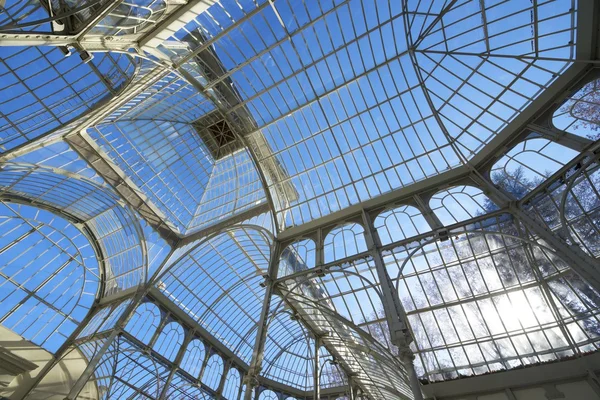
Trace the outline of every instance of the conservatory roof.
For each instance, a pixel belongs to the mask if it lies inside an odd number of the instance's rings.
[[[557,172],[575,166],[571,160],[594,142],[580,129],[578,114],[555,106],[581,88],[580,81],[595,66],[597,25],[592,2],[565,0],[550,1],[224,0],[98,0],[86,0],[54,18],[40,1],[8,1],[0,11],[0,205],[24,222],[32,204],[90,226],[90,237],[110,238],[96,246],[112,273],[96,278],[104,281],[99,297],[114,298],[141,283],[151,287],[148,299],[164,304],[147,315],[177,315],[215,349],[231,358],[242,372],[250,370],[261,345],[264,380],[297,396],[313,387],[314,343],[319,332],[326,332],[321,359],[333,358],[374,398],[410,397],[406,373],[397,374],[399,362],[391,342],[376,335],[389,322],[374,253],[380,256],[417,343],[413,345],[419,376],[433,380],[524,365],[524,357],[542,361],[596,348],[588,331],[566,334],[582,318],[547,297],[545,278],[556,292],[579,299],[581,313],[597,318],[588,302],[595,298],[564,258],[545,242],[536,244],[506,212],[508,207],[474,185],[487,177],[499,186],[499,172],[525,174],[513,195],[528,212],[542,214],[534,189]],[[543,337],[548,349],[508,340],[526,334]],[[462,264],[470,264],[480,280],[471,286],[455,283],[468,278]],[[118,272],[119,248],[125,249],[132,265]],[[545,315],[528,326],[519,323],[538,307]],[[361,239],[371,222],[378,238],[372,243]],[[529,308],[511,317],[512,303],[525,301]],[[583,102],[596,85],[573,96],[573,102]],[[268,314],[270,324],[262,344],[259,328]],[[133,337],[123,339],[125,348],[144,346]],[[348,383],[331,372],[329,387]],[[587,254],[596,255],[594,247],[577,238]],[[500,258],[515,267],[498,273]],[[474,360],[465,355],[475,347],[482,353]],[[554,191],[550,181],[540,187]],[[157,350],[164,365],[169,358]],[[325,277],[318,268],[331,268]]]
[[[529,3],[448,1],[420,2],[335,1],[317,2],[192,2],[171,14],[168,2],[154,1],[146,5],[121,5],[105,16],[85,19],[83,11],[74,15],[84,31],[74,36],[30,35],[55,30],[50,22],[34,22],[46,11],[40,4],[9,3],[3,14],[3,30],[17,33],[2,37],[7,44],[22,45],[3,49],[3,80],[12,93],[4,99],[1,145],[4,152],[25,147],[33,139],[63,136],[85,126],[93,144],[99,146],[124,173],[175,233],[181,237],[206,227],[209,223],[267,201],[275,211],[279,230],[303,224],[466,164],[500,134],[574,63],[578,49],[577,10],[570,1]],[[56,44],[72,44],[90,51],[102,51],[89,64],[81,64],[78,57],[64,58]],[[215,124],[223,124],[232,142],[214,138]],[[92,15],[98,6],[80,6]],[[237,200],[225,198],[236,192]],[[70,122],[76,125],[62,130]]]

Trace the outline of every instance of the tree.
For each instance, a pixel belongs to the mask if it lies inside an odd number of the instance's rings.
[[[600,242],[598,231],[600,224],[598,212],[588,212],[600,209],[600,199],[597,192],[600,187],[600,174],[586,172],[578,179],[578,183],[573,186],[565,207],[565,213],[568,220],[585,213],[591,214],[591,218],[579,218],[570,223],[568,227],[562,227],[578,233],[579,238],[591,243],[596,243]],[[552,293],[561,304],[575,316],[585,315],[600,305],[600,295],[596,292],[577,275],[572,272],[560,278],[547,280]],[[540,184],[542,180],[529,180],[519,166],[512,174],[502,170],[494,173],[493,180],[498,187],[519,200],[530,190]],[[547,223],[551,220],[555,225],[560,223],[557,206],[552,196],[545,196],[549,198],[535,206]],[[552,272],[548,266],[542,260],[538,266],[531,266],[524,252],[513,252],[510,256],[514,263],[532,268],[539,268],[542,274]],[[600,322],[592,315],[583,320],[584,329],[589,336],[600,337]],[[498,271],[504,282],[511,283],[516,279],[507,269],[499,266]],[[483,205],[487,212],[492,211],[495,206],[490,200]]]
[[[564,311],[558,318],[566,318],[565,309],[574,317],[583,319],[582,328],[592,339],[600,336],[600,323],[591,312],[600,304],[600,296],[575,273],[568,273],[559,278],[546,279],[555,303]],[[499,249],[506,247],[505,252],[496,252],[493,256],[496,270],[505,288],[513,288],[523,282],[536,279],[533,268],[538,268],[543,276],[555,271],[551,264],[544,257],[551,254],[534,248],[531,253],[536,260],[536,265],[531,265],[525,242],[520,245],[516,242],[505,243],[500,236],[486,236],[487,241],[497,241],[493,247]],[[456,378],[456,374],[452,369],[439,365],[435,353],[426,350],[431,347],[432,335],[440,335],[436,323],[426,319],[422,319],[412,327],[415,341],[419,344],[421,360],[430,376],[446,379]],[[547,173],[530,180],[521,166],[509,172],[503,169],[493,173],[493,180],[498,187],[519,200],[542,182]],[[600,209],[600,199],[595,188],[600,188],[600,172],[596,175],[586,174],[572,190],[573,195],[578,199],[577,203],[571,201],[567,206],[567,213],[573,213]],[[497,367],[510,368],[515,365],[508,360],[514,358],[513,352],[504,341],[491,340],[481,349],[492,370]],[[397,354],[397,349],[391,344],[389,330],[385,321],[368,325],[368,332],[377,340],[388,347],[393,354]],[[485,316],[474,313],[467,323],[489,338],[493,337],[485,321]],[[439,291],[433,279],[421,279],[422,289],[428,298]],[[509,220],[501,223],[500,230],[515,235],[519,235],[514,222]],[[557,213],[556,199],[548,195],[548,204],[544,205],[544,214]],[[471,295],[468,285],[454,285],[459,298],[468,299]],[[481,237],[481,233],[473,232],[464,236],[469,239],[469,247],[478,248],[476,238]],[[442,242],[439,249],[441,258],[446,258],[445,252],[453,250],[451,242]],[[489,200],[484,203],[485,213],[498,209],[496,205]],[[376,322],[384,312],[380,310],[366,319]],[[469,276],[472,269],[464,267],[464,279],[469,280],[474,277]],[[402,301],[408,304],[412,301],[407,293]],[[449,276],[452,280],[461,279],[462,274],[455,277]],[[600,226],[600,217],[594,222],[595,226]],[[467,326],[457,326],[457,329],[471,329]],[[464,239],[457,237],[453,241],[457,243]],[[586,232],[591,235],[592,229],[588,226]],[[573,204],[580,204],[576,211]],[[595,241],[600,242],[597,233]],[[443,281],[436,278],[438,284]],[[455,319],[454,324],[461,323]]]
[[[559,111],[563,113],[567,113],[577,120],[572,128],[579,129],[589,129],[591,133],[586,136],[592,140],[596,140],[600,139],[600,79],[589,82],[573,97],[569,98],[561,107]]]

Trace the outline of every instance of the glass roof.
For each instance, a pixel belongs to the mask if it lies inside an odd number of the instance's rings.
[[[600,128],[597,63],[590,48],[599,31],[587,17],[595,6],[574,1],[462,0],[226,0],[207,2],[168,0],[119,0],[48,2],[7,0],[0,8],[0,232],[0,323],[58,358],[79,353],[91,366],[77,382],[54,395],[75,399],[81,390],[98,398],[312,399],[318,390],[328,390],[324,398],[421,399],[421,389],[436,382],[582,356],[600,347],[600,275],[597,267],[600,254],[600,162],[597,139]],[[48,396],[43,376],[29,394]]]
[[[271,191],[278,192],[277,185],[284,181],[295,189],[283,196],[276,192],[278,218],[284,227],[298,225],[456,167],[472,157],[565,70],[574,54],[575,12],[570,1],[549,2],[535,6],[522,2],[486,2],[484,7],[468,1],[405,4],[382,1],[298,2],[281,1],[273,4],[216,3],[167,40],[161,49],[177,63],[217,57],[220,62],[218,72],[206,61],[200,68],[206,71],[201,82],[208,89],[229,83],[238,94],[236,104],[227,104],[230,113],[250,113],[254,125],[247,133],[249,144],[266,142],[269,152],[257,155],[262,166],[275,162],[283,168],[285,176],[267,177]]]

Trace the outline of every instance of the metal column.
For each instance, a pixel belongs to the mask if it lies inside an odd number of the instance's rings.
[[[251,361],[248,372],[244,379],[246,387],[246,391],[244,396],[244,400],[251,400],[262,366],[262,362],[264,354],[264,347],[266,339],[268,319],[273,291],[278,271],[281,246],[279,241],[275,240],[271,254],[271,259],[269,265],[268,274],[265,278],[265,296],[259,322],[257,328],[257,333]]]
[[[314,378],[314,400],[320,400],[320,378],[321,370],[319,352],[321,341],[320,337],[317,335],[315,335],[315,345],[314,350],[315,348],[314,361],[314,373],[313,371]]]
[[[409,381],[413,395],[415,400],[423,400],[421,388],[414,366],[414,360],[415,356],[409,346],[413,339],[408,327],[407,318],[397,292],[386,270],[384,262],[378,249],[380,245],[380,240],[369,215],[363,210],[362,215],[365,231],[365,235],[370,254],[373,258],[382,290],[382,300],[392,343],[398,347],[400,359],[406,370],[409,376]]]

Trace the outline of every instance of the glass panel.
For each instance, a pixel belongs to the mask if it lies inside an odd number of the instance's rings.
[[[350,223],[335,228],[326,235],[324,242],[324,257],[325,263],[332,262],[338,260],[363,252],[367,250],[366,245],[366,240],[364,236],[364,229],[361,225],[354,223]]]
[[[580,136],[593,140],[599,139],[600,131],[600,79],[596,79],[586,84],[578,91],[564,102],[565,103],[555,111],[552,122],[558,128],[574,134]]]
[[[513,147],[510,151],[494,164],[491,171],[491,179],[493,183],[516,198],[520,199],[548,178],[578,154],[577,152],[546,139],[536,138],[538,139],[528,139]]]
[[[449,225],[470,219],[476,216],[484,214],[493,211],[498,208],[480,189],[470,186],[457,186],[449,189],[442,190],[432,196],[430,203],[430,207],[444,225]]]

